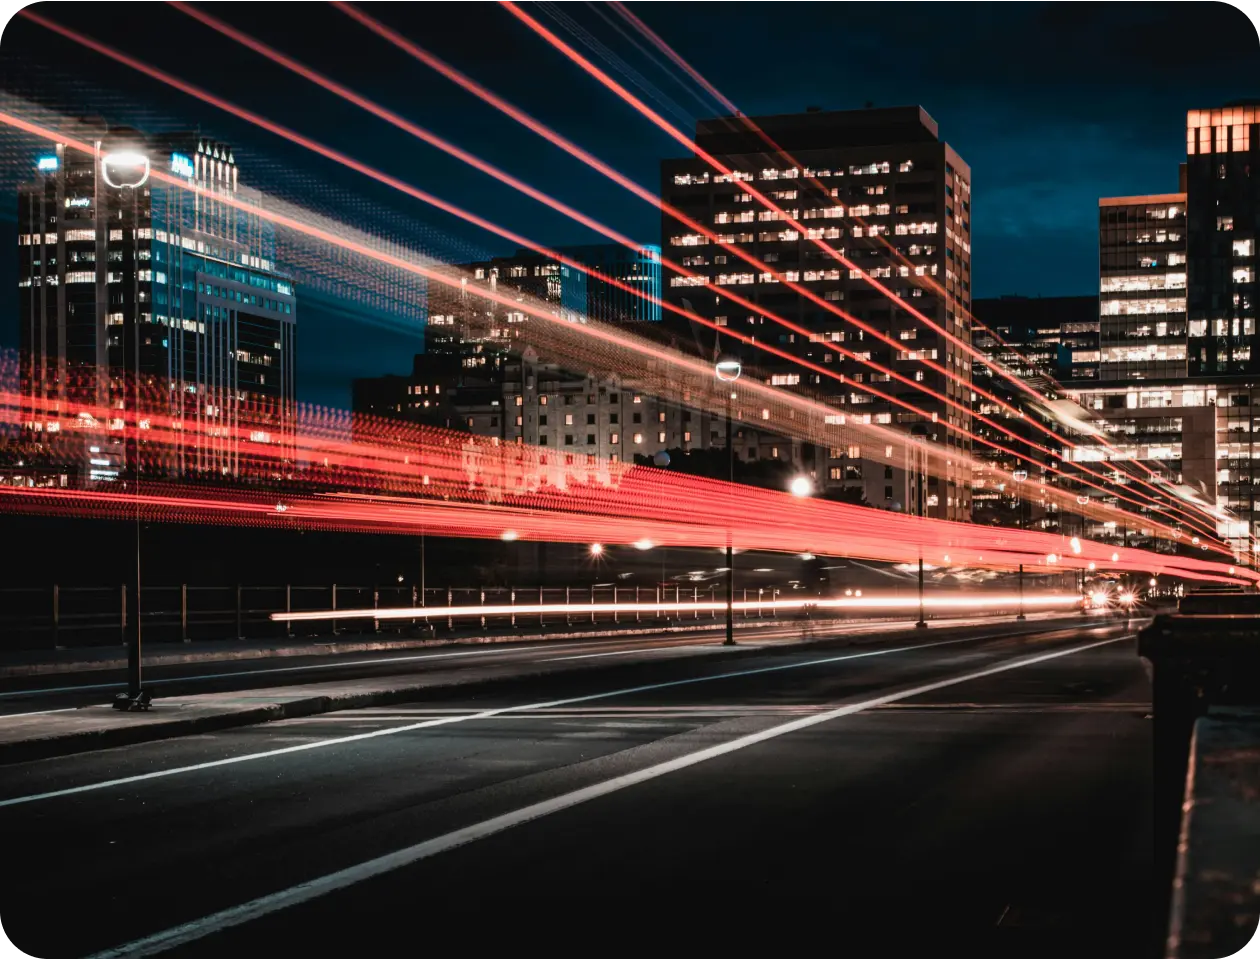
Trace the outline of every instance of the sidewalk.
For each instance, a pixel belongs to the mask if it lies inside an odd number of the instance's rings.
[[[413,702],[436,690],[506,684],[584,671],[613,671],[636,665],[710,656],[736,659],[759,654],[773,648],[850,646],[895,641],[931,642],[966,630],[981,639],[986,635],[1041,631],[1063,619],[1065,627],[1119,622],[1110,618],[1080,618],[1046,614],[1029,616],[1028,623],[1018,624],[1011,618],[941,624],[926,633],[903,620],[877,628],[813,638],[798,636],[757,642],[749,635],[736,647],[726,647],[707,638],[708,644],[635,651],[614,661],[601,658],[565,658],[475,666],[430,673],[412,672],[402,675],[196,695],[157,700],[149,712],[121,712],[104,705],[0,717],[0,765],[140,743],[334,711]]]

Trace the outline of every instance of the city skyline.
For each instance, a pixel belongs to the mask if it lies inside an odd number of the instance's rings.
[[[686,43],[686,28],[703,22],[703,12],[681,7],[652,26],[668,40],[679,30],[678,49],[747,113],[791,113],[813,104],[828,109],[921,105],[973,168],[976,188],[974,294],[1048,296],[1095,292],[1097,198],[1175,191],[1184,111],[1217,105],[1255,92],[1246,61],[1246,21],[1239,12],[1219,4],[1188,18],[1189,6],[1167,5],[1136,15],[1109,6],[996,8],[994,22],[983,21],[973,7],[952,8],[950,17],[917,6],[905,39],[875,12],[847,25],[838,49],[849,68],[841,87],[820,71],[822,39],[804,35],[794,71],[750,84],[731,59]],[[339,111],[337,130],[327,128],[329,97],[259,56],[234,54],[233,69],[203,78],[151,45],[158,35],[187,36],[212,55],[232,43],[176,11],[160,9],[126,28],[87,5],[64,4],[57,15],[105,42],[134,53],[152,52],[152,62],[266,114],[284,113],[290,123],[415,180],[438,177],[449,197],[557,246],[600,241],[598,236],[407,139],[371,126],[371,118]],[[295,37],[267,8],[232,10],[231,22],[403,112],[485,155],[507,149],[524,179],[593,213],[644,243],[659,242],[659,220],[650,207],[600,185],[601,180],[332,10],[313,9],[314,22],[361,33],[362,42],[335,53],[321,44],[322,30]],[[460,247],[465,261],[511,254],[513,249],[387,194],[363,178],[345,179],[327,165],[206,105],[166,90],[95,54],[65,55],[74,45],[18,17],[6,27],[5,72],[28,85],[56,76],[41,92],[53,99],[84,93],[84,76],[93,78],[88,100],[123,113],[112,121],[195,117],[205,132],[238,145],[262,189],[281,182],[292,189],[297,170],[345,185],[354,195],[433,225],[440,243]],[[573,84],[573,70],[501,12],[487,18],[475,46],[462,34],[459,14],[440,5],[421,31],[459,67],[476,58],[479,75],[490,88],[512,92],[510,75],[528,62],[538,79],[520,105],[569,134],[650,189],[660,160],[684,155],[675,144],[594,87]],[[310,303],[299,348],[302,400],[347,408],[352,377],[406,371],[420,332],[359,321],[330,303]],[[1115,30],[1126,17],[1137,46],[1176,41],[1187,51],[1153,78],[1133,69],[1137,54],[1126,46],[1100,59],[1090,25]],[[685,117],[669,114],[679,124],[720,113],[683,94],[630,47],[622,52]],[[1063,96],[1053,95],[1026,68],[1054,56],[1071,57],[1078,66]],[[956,64],[942,84],[926,75],[940,59],[936,38],[953,35]],[[996,36],[1032,30],[1028,57],[1010,55]],[[619,38],[595,10],[573,15],[609,42]],[[379,77],[370,49],[406,89],[423,92],[419,100],[398,95],[400,87]],[[598,120],[612,111],[632,134],[616,143]],[[381,14],[406,34],[413,15],[396,7]],[[738,8],[722,29],[737,35],[748,27]],[[1205,69],[1195,37],[1211,38],[1211,69]],[[16,346],[16,335],[5,323],[0,346]],[[889,49],[897,50],[886,71],[876,65]],[[765,43],[774,43],[781,28],[771,21]],[[872,72],[889,74],[877,85],[866,79]]]

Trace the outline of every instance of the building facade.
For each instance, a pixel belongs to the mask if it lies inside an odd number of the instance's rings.
[[[1189,278],[1188,302],[1190,374],[1203,377],[1237,374],[1260,375],[1260,345],[1257,341],[1257,245],[1260,227],[1260,102],[1253,101],[1211,110],[1194,110],[1187,112],[1187,156],[1185,177],[1189,209],[1187,254]]]
[[[696,275],[669,275],[665,299],[815,365],[829,365],[838,376],[824,376],[764,353],[749,356],[769,384],[812,394],[860,423],[894,424],[907,432],[920,426],[930,441],[970,454],[970,441],[946,425],[970,429],[970,414],[946,405],[943,395],[970,409],[969,383],[954,382],[919,361],[929,358],[945,368],[970,373],[970,361],[958,347],[903,308],[902,301],[965,343],[971,331],[963,317],[970,308],[970,170],[960,157],[938,137],[937,124],[919,107],[753,117],[748,124],[731,117],[700,121],[695,138],[699,147],[732,172],[722,175],[697,156],[662,161],[661,195],[664,202],[717,234],[720,244],[663,210],[663,254]],[[889,508],[920,501],[911,464],[891,464],[862,457],[860,448],[817,449],[800,447],[801,466],[819,479],[819,486]],[[928,478],[923,500],[928,516],[969,519],[971,477],[959,464],[955,475]],[[911,389],[829,347],[830,342],[914,379],[928,392]],[[909,413],[859,387],[871,382],[927,411],[927,416]],[[801,232],[776,211],[763,209],[740,185],[751,183],[805,229]],[[891,299],[818,244],[823,241],[893,292]],[[892,347],[856,328],[833,310],[849,313],[899,345]],[[808,336],[785,330],[772,317],[780,317],[808,330]],[[755,268],[729,248],[750,253],[771,269]],[[733,302],[727,290],[755,304],[756,310]],[[824,306],[799,292],[808,289]]]
[[[273,235],[264,220],[216,197],[227,197],[247,207],[259,204],[258,194],[241,185],[231,148],[193,134],[147,137],[130,130],[101,131],[89,155],[61,144],[36,160],[37,177],[19,189],[19,280],[21,372],[25,427],[34,435],[76,430],[83,434],[85,475],[89,481],[114,481],[127,469],[121,417],[102,416],[101,410],[129,410],[139,401],[139,412],[174,424],[179,440],[158,459],[138,454],[140,468],[168,475],[285,475],[293,468],[293,432],[296,419],[296,302],[292,283],[275,269]],[[157,168],[200,188],[200,193],[163,183],[149,176]]]
[[[1000,404],[977,392],[973,401],[975,434],[982,439],[974,444],[974,459],[980,466],[973,477],[973,521],[977,523],[1065,531],[1063,513],[1045,495],[1047,486],[1072,487],[1072,482],[1048,467],[1059,461],[1044,454],[1044,447],[1057,451],[1059,446],[1034,426],[1029,417],[1010,412],[1023,406],[1025,398],[1008,380],[996,374],[991,366],[977,361],[972,370],[973,382],[986,393],[999,397]],[[972,343],[1008,371],[1015,374],[1049,399],[1060,399],[1058,382],[1070,379],[1096,379],[1098,355],[1098,297],[1036,297],[1006,296],[973,301]],[[1074,535],[1080,522],[1074,517],[1065,521]]]
[[[1101,382],[1181,378],[1187,375],[1187,197],[1185,192],[1144,196],[1105,198],[1099,200],[1099,232],[1100,270],[1098,378]]]
[[[433,291],[425,335],[425,353],[414,356],[411,374],[359,379],[353,383],[354,412],[390,417],[555,449],[567,455],[623,461],[669,449],[704,449],[725,443],[724,419],[625,387],[616,379],[566,370],[539,357],[527,344],[528,314],[477,295],[480,288],[550,304],[561,316],[578,323],[593,319],[661,332],[659,249],[648,245],[635,252],[613,245],[567,248],[557,252],[642,291],[641,298],[561,262],[524,250],[513,256],[467,265],[468,279],[458,292]],[[759,436],[741,429],[736,440],[744,456],[755,459]],[[767,452],[787,451],[791,444],[781,440],[765,447]]]

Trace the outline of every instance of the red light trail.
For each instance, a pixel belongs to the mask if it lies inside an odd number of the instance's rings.
[[[359,172],[444,211],[534,250],[561,260],[639,296],[643,293],[616,280],[593,271],[537,244],[379,171],[293,131],[211,94],[87,37],[28,11],[22,11],[30,19],[70,39],[199,99]],[[575,215],[576,211],[527,186],[508,174],[412,124],[303,66],[242,33],[181,3],[174,3],[183,11],[318,84],[401,127],[426,142],[525,192],[533,198],[567,215]],[[827,342],[828,347],[943,401],[967,415],[973,415],[1016,440],[1021,440],[1002,426],[977,414],[952,399],[836,345]],[[837,309],[805,288],[789,283],[797,291],[896,348],[898,344]],[[974,440],[1032,463],[1031,459],[946,421],[945,428],[962,432]],[[633,242],[597,222],[578,214],[579,221],[634,249],[639,248]],[[928,419],[926,412],[874,389],[855,384],[850,385],[906,408]],[[1001,401],[935,363],[924,360],[925,365],[937,370],[1004,406]],[[712,322],[651,297],[656,302],[708,327],[730,332]],[[765,315],[801,336],[809,336],[809,331],[772,314]],[[765,310],[729,291],[727,298],[764,314]],[[770,349],[769,351],[799,365],[809,365],[787,352]],[[812,370],[844,382],[843,376],[810,364]],[[764,269],[770,268],[741,250],[735,249],[736,253]],[[1078,465],[1078,469],[1106,483],[1106,477]],[[664,259],[665,264],[685,275],[696,275]],[[1214,542],[1218,542],[1209,530],[1194,526],[1196,530]],[[1117,492],[1117,497],[1140,507],[1144,504]],[[739,335],[737,339],[765,349],[752,338]],[[1057,439],[1062,439],[1033,420],[1033,424]],[[1106,492],[1095,484],[1081,481],[1092,488]],[[1031,444],[1045,453],[1053,455],[1050,450]],[[1161,506],[1155,511],[1169,515]],[[1056,469],[1056,473],[1067,475]]]
[[[649,192],[566,139],[423,49],[349,4],[339,1],[334,4],[357,21],[483,100],[648,202],[770,275],[811,301],[895,349],[900,349],[902,345],[817,296],[814,292],[796,284],[762,261],[736,246],[721,241],[717,234]],[[943,402],[947,405],[1046,455],[1058,456],[1053,451],[1028,439],[1017,436],[1004,426],[956,401],[890,369],[830,342],[823,342],[823,346]],[[1136,491],[1146,504],[1114,492],[1119,498],[1138,506],[1154,506],[1157,512],[1170,516],[1174,513],[1197,533],[1219,543],[1213,530],[1202,525],[1202,521],[1172,502],[1166,507],[1159,505],[1160,490],[1138,479],[1156,492],[1155,497]],[[762,315],[796,334],[810,338],[810,331],[729,290],[722,293],[733,302]],[[194,14],[200,20],[278,62],[292,61],[268,47],[205,15]],[[970,380],[962,378],[945,367],[924,359],[923,364],[998,404],[1014,415],[1023,415]],[[946,422],[944,427],[1032,464],[1042,466],[1030,457],[994,443],[960,426]],[[711,321],[680,310],[667,303],[661,303],[665,307],[686,316],[693,321],[745,342],[750,341],[727,327],[719,327]],[[782,351],[772,351],[784,359],[845,383],[843,376]],[[849,386],[879,397],[928,418],[925,412],[879,391],[849,382]],[[695,277],[699,275],[662,256],[662,264],[682,276]],[[1075,444],[1034,420],[1029,420],[1040,431],[1074,449]],[[638,248],[632,243],[627,243],[615,232],[598,224],[594,228],[633,249]],[[1105,483],[1109,479],[1076,461],[1077,470]],[[335,92],[346,89],[324,77],[314,81]],[[373,105],[366,108],[380,117],[390,112]],[[365,98],[350,93],[346,98],[362,105]],[[390,122],[401,126],[406,123],[390,113]],[[299,73],[310,78],[313,71],[301,66]],[[1081,480],[1085,486],[1105,492],[1100,486]],[[561,209],[548,198],[540,201],[556,209]],[[1070,476],[1065,472],[1051,468],[1056,475]],[[187,4],[176,3],[180,8],[190,12]],[[1196,509],[1214,519],[1195,504],[1190,504]],[[1115,450],[1103,437],[1103,445]],[[993,365],[992,359],[986,359],[986,365]],[[591,226],[590,220],[583,220],[584,224]],[[641,296],[641,290],[630,291]],[[537,199],[536,191],[529,194]]]
[[[547,321],[559,336],[578,330],[583,340],[598,340],[601,346],[628,349],[641,360],[631,369],[621,368],[622,376],[632,376],[643,368],[643,358],[651,364],[661,361],[694,377],[682,394],[693,402],[699,397],[707,398],[710,409],[717,402],[711,368],[694,360],[596,324],[575,325],[555,315],[549,310],[531,306],[493,291],[478,289],[477,295]],[[236,207],[279,226],[399,268],[458,290],[466,290],[466,277],[457,277],[372,248],[361,242],[355,242],[295,218],[242,202],[230,195],[209,192],[199,185],[154,170],[151,178],[177,188],[206,194],[222,203]],[[748,407],[745,401],[740,409],[741,417],[755,414],[760,404],[768,402],[779,410],[769,428],[779,428],[788,435],[801,435],[801,427],[795,416],[796,410],[806,414],[806,427],[809,420],[828,422],[833,415],[829,408],[812,403],[797,394],[777,391],[754,381],[746,381],[745,391],[756,394],[757,406]],[[84,142],[11,115],[0,113],[0,120],[17,129],[91,153],[93,148]],[[1058,490],[1045,492],[1049,500],[1059,499],[1068,509],[1091,515],[1125,514],[1116,507],[1078,509],[1071,506],[1072,499]],[[870,425],[855,429],[879,437],[885,436],[899,444],[906,441],[905,435]],[[940,469],[940,461],[946,459],[946,452],[924,445],[923,449]],[[1162,536],[1176,538],[1179,533],[1152,521],[1151,526]],[[760,409],[761,421],[771,421],[769,406]],[[597,365],[587,353],[580,362],[587,365]],[[954,456],[961,462],[970,462],[962,456]],[[807,431],[804,435],[813,440],[814,435]]]
[[[532,307],[493,291],[478,289],[475,294],[550,322],[552,329],[568,333],[579,330],[583,339],[597,339],[605,346],[629,347],[640,358],[665,362],[681,368],[693,376],[691,398],[703,396],[709,399],[710,409],[717,398],[708,394],[715,392],[709,366],[592,323],[576,326],[557,317],[549,311]],[[286,216],[243,203],[234,197],[214,193],[214,199],[300,233],[395,266],[453,288],[464,289],[465,280],[371,248]],[[749,380],[744,390],[757,394],[760,402],[770,402],[782,410],[784,404],[811,414],[815,419],[827,420],[832,414],[830,408],[809,402],[795,394],[774,390]],[[92,147],[62,134],[7,114],[0,114],[0,121],[46,139],[64,142],[73,148],[92,153]],[[154,170],[153,179],[192,192],[206,192],[204,188]],[[781,426],[787,419],[785,434],[800,435],[800,428],[792,409],[788,409],[786,417],[775,416]],[[1049,499],[1059,498],[1067,508],[1089,515],[1101,514],[1073,507],[1071,498],[1054,490],[1046,493]],[[867,426],[862,431],[904,442],[907,438],[902,434]],[[1181,534],[1170,528],[1151,522],[1157,533],[1175,538]],[[946,453],[924,445],[924,449],[935,462],[946,459]],[[763,407],[761,420],[769,420],[769,409]],[[1105,507],[1114,514],[1127,515],[1115,507]],[[746,408],[740,413],[755,413],[757,407]],[[961,463],[971,462],[962,456],[954,456]],[[588,355],[583,362],[593,366]]]
[[[0,487],[0,509],[122,518],[137,509],[153,520],[309,527],[364,531],[610,544],[721,547],[729,534],[739,548],[779,552],[815,552],[895,562],[915,562],[921,555],[928,564],[1007,569],[1022,563],[1045,572],[1066,569],[1144,570],[1195,578],[1216,577],[1260,580],[1260,575],[1213,562],[1127,549],[1041,532],[1005,529],[914,517],[592,458],[583,464],[549,450],[385,420],[302,409],[290,450],[246,441],[252,434],[251,416],[266,421],[272,409],[259,403],[237,428],[183,422],[157,413],[77,408],[73,420],[82,424],[85,411],[99,423],[109,416],[122,420],[119,430],[69,424],[43,439],[63,452],[96,436],[139,436],[141,461],[160,470],[170,466],[169,448],[196,442],[202,434],[235,440],[243,449],[244,472],[271,473],[277,461],[306,479],[266,490],[227,486],[221,481],[190,487],[142,476],[137,490]],[[21,399],[0,393],[0,411],[9,417]],[[360,492],[320,492],[327,487]],[[312,465],[294,470],[294,459]]]
[[[747,128],[757,134],[768,146],[791,164],[804,168],[802,164],[789,154],[750,118],[744,114],[680,55],[622,3],[614,0],[610,4],[616,12],[694,80]],[[972,324],[988,334],[1032,369],[1036,368],[1036,364],[1011,346],[994,330],[981,322],[949,292],[931,277],[911,274],[910,280],[953,302],[956,309],[961,311]],[[904,265],[913,266],[912,262],[881,234],[877,239],[887,252]],[[1151,477],[1163,478],[1159,472],[1151,469],[1139,460],[1133,461]],[[810,181],[826,196],[827,188],[814,176]],[[1105,448],[1118,452],[1102,435],[1097,437]],[[1192,503],[1191,505],[1210,520],[1214,519],[1211,513]],[[1062,391],[1062,385],[1046,373],[1046,379]],[[987,360],[986,365],[993,367],[999,365],[993,360]],[[866,222],[860,217],[850,217],[865,226]]]
[[[1043,402],[1045,398],[1028,384],[906,303],[893,292],[821,239],[809,236],[809,230],[763,194],[741,179],[736,179],[737,185],[760,204],[862,279],[895,305],[923,322],[973,358],[993,369],[1022,391]],[[732,171],[657,113],[510,0],[501,0],[501,5],[542,38],[661,129],[722,175],[731,175]],[[794,286],[777,272],[762,264],[761,268],[820,306],[896,349],[900,348],[899,344],[817,297],[810,291]],[[944,367],[922,359],[925,365],[962,384],[1017,416],[1022,415],[999,398],[981,389],[969,380],[964,380]],[[1075,444],[1046,428],[1035,419],[1028,419],[1029,424],[1073,449]],[[742,251],[723,245],[750,263],[761,263]],[[1151,477],[1158,475],[1138,462]],[[1115,450],[1103,437],[1101,444]]]

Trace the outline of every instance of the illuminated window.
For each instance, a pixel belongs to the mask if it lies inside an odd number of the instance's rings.
[[[1232,216],[1222,216],[1216,218],[1216,227],[1218,231],[1232,231],[1234,227],[1234,221]]]
[[[800,374],[774,374],[771,378],[771,385],[781,386],[786,385],[795,385],[800,383]]]
[[[610,444],[618,444],[620,441],[620,436],[618,432],[611,432],[610,435]]]
[[[643,434],[639,433],[635,433],[633,436],[633,442],[636,444],[641,444],[643,441]]]

